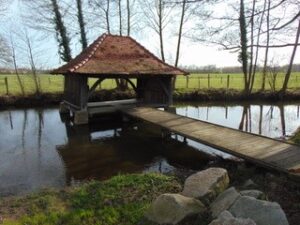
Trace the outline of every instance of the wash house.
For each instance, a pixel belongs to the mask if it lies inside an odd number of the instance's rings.
[[[75,124],[87,124],[89,116],[97,108],[100,113],[104,108],[131,104],[137,106],[168,107],[172,102],[172,78],[177,75],[188,75],[185,71],[179,69],[165,63],[158,58],[129,36],[120,36],[104,34],[72,60],[61,67],[52,71],[51,74],[60,74],[64,75],[64,98],[60,108],[60,112],[73,112]],[[89,103],[89,98],[96,89],[105,79],[124,79],[129,84],[136,93],[136,100],[129,100],[110,102]],[[97,78],[96,82],[90,87],[88,85],[88,78]]]

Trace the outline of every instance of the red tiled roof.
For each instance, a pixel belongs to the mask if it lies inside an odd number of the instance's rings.
[[[188,73],[182,70],[167,64],[162,61],[151,53],[145,48],[132,38],[127,36],[120,36],[104,34],[76,57],[66,64],[57,69],[53,70],[50,74],[64,74],[71,73],[97,75],[115,75],[119,76],[138,75],[178,75],[183,74],[187,75]]]

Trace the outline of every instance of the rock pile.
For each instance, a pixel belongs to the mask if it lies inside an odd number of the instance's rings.
[[[158,224],[179,224],[187,218],[193,216],[202,217],[200,216],[210,214],[210,220],[205,224],[212,225],[289,225],[285,214],[278,203],[266,201],[266,197],[263,192],[254,189],[239,191],[234,187],[229,187],[229,177],[227,171],[222,168],[209,168],[209,169],[201,171],[192,175],[186,179],[182,193],[172,194],[164,194],[159,196],[151,205],[145,216],[151,223]]]

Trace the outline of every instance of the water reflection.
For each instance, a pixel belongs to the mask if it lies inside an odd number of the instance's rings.
[[[169,172],[179,165],[189,165],[189,167],[200,168],[206,165],[212,158],[181,142],[173,140],[163,140],[161,137],[161,132],[154,127],[143,124],[136,124],[133,126],[125,126],[121,123],[117,123],[113,124],[109,123],[102,124],[102,126],[95,125],[77,127],[66,123],[66,129],[68,137],[67,143],[57,147],[58,152],[63,160],[66,170],[66,180],[68,185],[74,182],[89,178],[103,180],[119,173],[131,173],[139,171],[150,171]]]
[[[299,108],[299,103],[281,104],[256,104],[246,103],[242,105],[224,105],[217,103],[214,104],[200,105],[177,105],[177,112],[178,114],[222,125],[240,130],[274,138],[281,138],[283,139],[292,135],[300,125]]]
[[[120,173],[126,173],[156,171],[165,172],[174,171],[182,167],[197,169],[205,167],[212,157],[202,152],[222,154],[216,150],[189,140],[185,143],[182,137],[173,135],[173,139],[161,139],[161,130],[156,127],[139,123],[135,124],[124,124],[115,118],[109,122],[101,121],[94,121],[88,126],[75,127],[67,120],[63,123],[56,108],[47,108],[45,109],[32,109],[0,111],[0,196],[30,192],[46,187],[62,187],[89,179],[105,179]],[[219,104],[199,105],[178,105],[175,111],[179,114],[207,121],[230,127],[275,138],[282,138],[293,134],[300,125],[299,110],[299,104],[274,105],[268,104],[248,104],[239,105],[223,105]]]
[[[25,110],[0,111],[0,123],[4,125],[0,127],[0,195],[6,195],[30,192],[46,187],[61,187],[89,179],[105,179],[120,173],[126,173],[156,171],[165,172],[174,171],[179,167],[186,166],[196,169],[202,168],[213,158],[179,141],[162,139],[160,130],[143,124],[137,124],[126,126],[115,118],[113,122],[95,121],[88,126],[74,127],[70,122],[62,123],[57,109],[29,109]]]

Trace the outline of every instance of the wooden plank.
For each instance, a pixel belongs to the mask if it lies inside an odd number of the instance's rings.
[[[170,121],[162,122],[163,123],[159,124],[165,128],[171,129],[173,127],[177,125],[189,124],[190,123],[195,122],[191,119],[185,118],[178,118],[175,120]]]
[[[243,158],[252,162],[263,166],[281,171],[287,172],[291,169],[300,169],[300,148],[295,145],[265,137],[218,125],[185,117],[178,115],[149,108],[138,108],[124,111],[129,115],[154,124],[195,141],[198,141],[204,144],[239,157]]]

